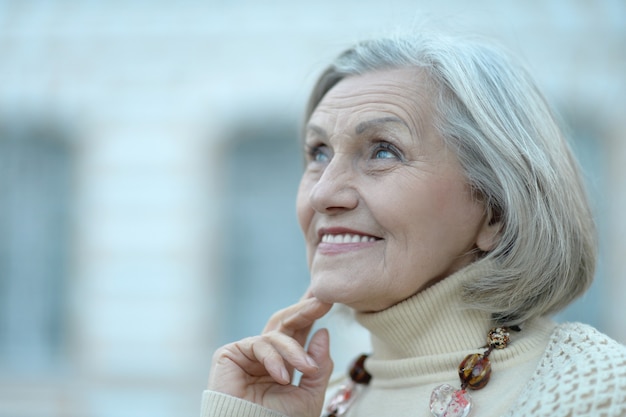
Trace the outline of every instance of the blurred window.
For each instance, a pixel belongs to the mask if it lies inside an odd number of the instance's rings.
[[[246,128],[238,128],[232,135],[233,139],[227,143],[223,181],[224,197],[222,201],[225,221],[220,237],[225,253],[224,259],[225,271],[223,283],[224,296],[220,310],[225,313],[220,319],[222,343],[239,339],[259,333],[272,313],[297,301],[308,286],[305,248],[298,224],[295,209],[295,200],[303,165],[297,128],[292,125],[241,123]]]
[[[39,370],[59,363],[64,342],[64,311],[68,265],[69,215],[71,196],[72,157],[68,143],[58,128],[42,125],[12,123],[8,125],[0,123],[0,368],[20,371]]]

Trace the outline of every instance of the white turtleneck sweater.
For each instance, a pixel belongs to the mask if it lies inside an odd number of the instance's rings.
[[[429,403],[433,388],[445,383],[461,388],[457,367],[468,354],[484,352],[489,330],[494,326],[489,313],[467,309],[461,298],[461,287],[464,282],[482,273],[480,265],[476,264],[460,273],[455,274],[422,292],[382,312],[366,314],[357,314],[357,321],[371,332],[373,353],[366,363],[366,368],[373,378],[364,396],[353,406],[349,416],[386,415],[389,402],[402,404],[398,409],[405,410],[393,416],[430,416]],[[511,332],[511,342],[507,348],[493,351],[489,357],[492,365],[491,379],[487,386],[480,390],[470,392],[474,405],[472,414],[483,417],[501,416],[511,405],[533,373],[548,342],[555,324],[548,319],[538,319],[529,323],[519,332]]]
[[[480,263],[476,263],[400,303],[380,312],[356,314],[356,320],[370,332],[373,350],[365,365],[372,378],[370,384],[360,391],[358,398],[348,411],[346,417],[397,417],[430,416],[429,405],[432,389],[444,383],[460,388],[457,368],[467,354],[484,352],[488,330],[494,326],[488,313],[466,308],[461,298],[462,284],[484,273]],[[473,403],[470,417],[527,416],[626,416],[626,348],[588,326],[577,324],[555,325],[550,319],[538,318],[525,324],[520,332],[511,331],[509,347],[501,350],[494,350],[489,357],[492,367],[491,380],[482,390],[470,391]],[[202,417],[283,417],[281,414],[248,402],[211,391],[204,391]],[[330,393],[337,388],[331,384]]]

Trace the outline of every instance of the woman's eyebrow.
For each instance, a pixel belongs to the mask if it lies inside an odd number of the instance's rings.
[[[391,123],[398,123],[403,125],[410,130],[410,128],[407,123],[403,120],[397,117],[391,116],[387,116],[365,121],[358,123],[355,129],[355,134],[361,134],[370,128],[384,124]],[[313,132],[318,135],[324,138],[328,137],[326,130],[319,126],[312,123],[308,123],[305,129]]]
[[[310,123],[306,125],[306,130],[309,130],[324,138],[327,138],[328,136],[326,131],[322,128],[321,127],[311,123]]]
[[[382,124],[391,123],[399,123],[403,125],[410,130],[408,124],[403,120],[397,117],[387,116],[388,117],[383,117],[365,121],[359,123],[355,128],[355,133],[360,134],[372,127]]]

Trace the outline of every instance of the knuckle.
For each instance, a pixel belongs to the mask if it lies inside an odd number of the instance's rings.
[[[212,359],[214,363],[219,363],[230,356],[232,352],[232,345],[229,344],[221,347],[214,351]]]
[[[276,328],[284,322],[284,317],[288,314],[289,310],[288,308],[284,308],[274,313],[270,318],[267,323],[266,328],[268,331]]]
[[[213,359],[215,362],[231,358],[235,355],[240,354],[254,344],[255,337],[248,337],[235,342],[224,345],[214,351],[213,355]]]

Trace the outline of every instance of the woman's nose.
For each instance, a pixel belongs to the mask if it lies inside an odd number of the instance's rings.
[[[326,167],[318,180],[311,189],[310,200],[313,209],[318,212],[328,214],[334,214],[353,209],[357,207],[359,200],[358,193],[354,186],[357,174],[351,165],[350,161],[343,159],[336,154]]]

